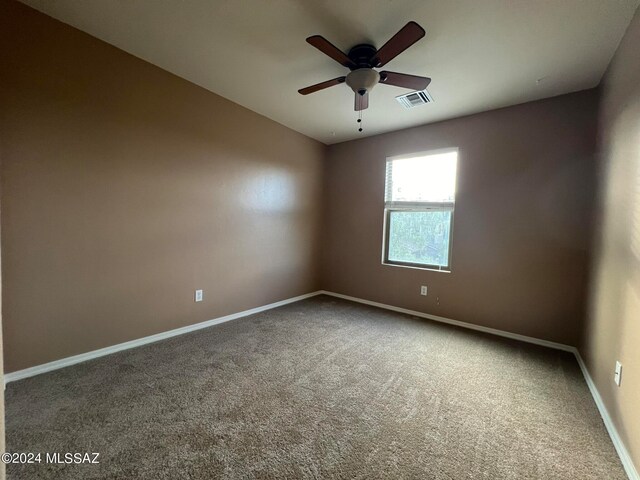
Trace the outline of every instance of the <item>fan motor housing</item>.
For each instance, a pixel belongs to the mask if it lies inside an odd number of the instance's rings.
[[[358,44],[350,49],[347,55],[357,66],[357,68],[368,68],[375,67],[371,63],[377,53],[377,49],[373,45],[367,44]]]

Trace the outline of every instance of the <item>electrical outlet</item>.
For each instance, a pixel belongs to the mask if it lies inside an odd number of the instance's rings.
[[[428,295],[427,294],[427,286],[421,286],[420,294],[424,296]]]
[[[199,302],[203,301],[203,290],[195,290],[195,302]]]
[[[616,361],[616,363],[614,375],[614,380],[618,387],[621,383],[622,365],[619,361]]]

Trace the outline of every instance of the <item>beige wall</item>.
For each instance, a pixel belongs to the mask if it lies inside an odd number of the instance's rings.
[[[9,372],[307,293],[318,289],[316,269],[322,163],[325,146],[16,2],[0,0],[0,124],[2,152],[2,268],[4,299],[5,368]],[[194,288],[204,289],[205,301],[196,305],[193,299]]]
[[[593,267],[591,299],[585,338],[581,351],[591,375],[615,424],[634,461],[636,468],[640,470],[640,57],[638,53],[640,42],[640,9],[636,14],[604,78],[603,85],[603,98],[600,117],[600,150],[602,158],[602,189],[599,200],[599,216],[596,230],[597,236]],[[623,363],[622,383],[620,387],[615,386],[613,373],[616,359]]]
[[[597,91],[588,91],[330,146],[325,173],[323,259],[322,286],[327,290],[463,321],[576,346],[584,312],[590,225],[595,177],[594,149],[596,128]],[[458,181],[453,237],[452,274],[381,265],[385,157],[448,147],[459,147]],[[429,286],[428,297],[419,296],[420,284]]]

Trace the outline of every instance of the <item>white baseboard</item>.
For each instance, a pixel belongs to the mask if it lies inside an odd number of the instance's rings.
[[[605,426],[609,434],[629,479],[632,480],[640,480],[640,475],[634,465],[630,455],[618,433],[618,432],[598,391],[578,350],[576,348],[574,353],[592,395],[599,411]]]
[[[120,351],[151,343],[265,311],[322,294],[435,321],[525,342],[573,353],[576,358],[608,432],[625,470],[630,480],[640,480],[638,473],[624,444],[621,439],[596,387],[577,348],[572,346],[528,336],[513,333],[407,309],[327,291],[321,290],[229,315],[130,341],[93,351],[10,373],[5,375],[5,384],[11,382],[104,356]]]
[[[444,323],[487,333],[538,345],[569,352],[574,354],[583,374],[590,391],[599,411],[603,421],[621,461],[629,480],[640,480],[640,477],[622,440],[610,416],[594,383],[577,348],[573,346],[549,341],[482,326],[459,321],[411,310],[327,291],[321,291],[320,293],[331,296],[397,312],[403,313]]]
[[[320,290],[255,308],[179,328],[111,346],[43,364],[9,373],[4,375],[5,385],[10,382],[19,380],[62,368],[125,350],[166,339],[240,318],[258,313],[292,303],[312,297],[321,294]]]
[[[371,301],[332,292],[326,291],[319,291],[323,294],[385,309],[397,312],[428,319],[464,328],[478,331],[547,347],[570,352],[574,352],[575,347],[568,345],[532,337],[483,326],[460,321],[412,310],[407,309]]]

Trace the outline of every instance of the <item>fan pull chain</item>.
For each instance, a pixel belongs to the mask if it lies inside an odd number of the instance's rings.
[[[363,131],[362,124],[362,110],[360,110],[359,109],[357,122],[359,125],[358,131],[361,132]],[[361,98],[360,96],[359,101],[362,102],[362,97]]]

